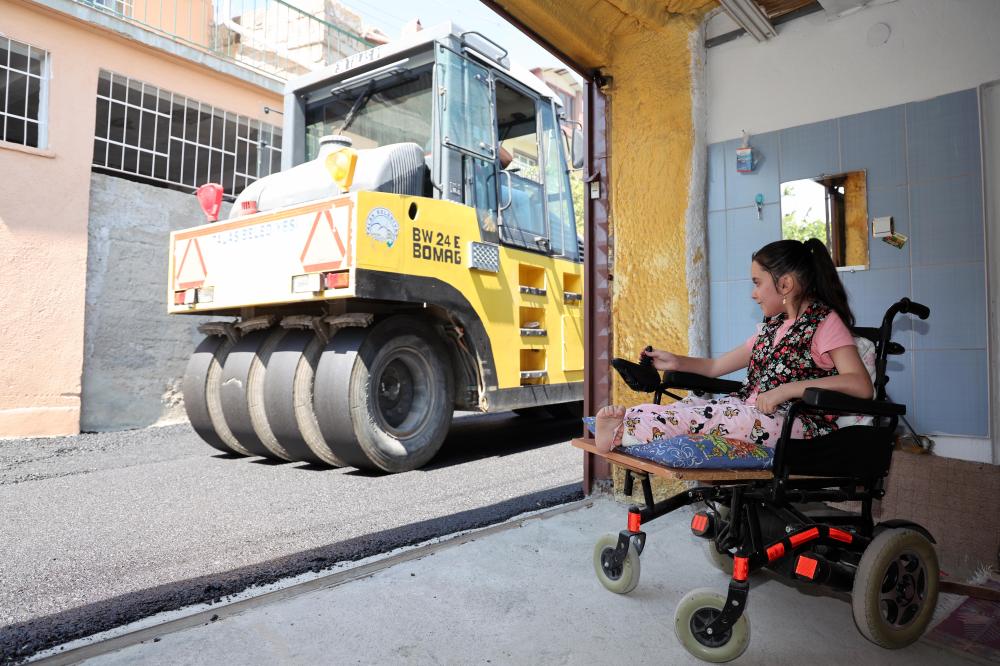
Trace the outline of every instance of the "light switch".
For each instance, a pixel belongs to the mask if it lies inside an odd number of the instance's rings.
[[[880,237],[889,236],[893,231],[892,216],[885,216],[883,217],[877,217],[872,220],[872,235],[877,238]]]

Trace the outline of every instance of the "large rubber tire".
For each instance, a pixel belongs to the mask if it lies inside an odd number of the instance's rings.
[[[186,412],[194,430],[204,441],[214,448],[226,453],[248,456],[253,454],[243,447],[235,437],[226,423],[222,410],[220,392],[222,367],[234,344],[229,338],[221,336],[207,336],[198,346],[189,360],[182,383],[182,390]]]
[[[886,648],[895,649],[908,646],[920,638],[933,616],[938,596],[939,572],[937,556],[933,544],[922,534],[914,530],[898,528],[885,530],[877,535],[862,555],[854,581],[852,597],[853,616],[859,631],[872,642]]]
[[[620,568],[612,568],[608,559],[617,547],[619,537],[618,533],[609,533],[604,535],[596,542],[593,553],[593,564],[598,580],[608,590],[617,594],[627,594],[634,590],[638,584],[641,574],[640,557],[636,544],[630,541],[626,557]]]
[[[335,455],[322,437],[313,407],[313,387],[315,371],[324,347],[324,341],[313,332],[305,330],[288,331],[270,355],[264,382],[264,404],[268,422],[275,437],[294,460],[342,467],[345,463]]]
[[[221,381],[221,401],[224,417],[233,434],[243,447],[253,455],[282,460],[289,460],[268,446],[255,431],[249,400],[251,371],[255,372],[255,382],[263,379],[260,375],[259,367],[254,367],[254,362],[260,363],[258,353],[272,335],[270,330],[260,330],[248,334],[240,339],[230,352],[223,367]]]
[[[288,332],[287,329],[275,328],[269,330],[269,334],[252,358],[246,387],[247,397],[247,405],[254,431],[259,439],[276,458],[288,461],[298,460],[276,437],[270,425],[266,412],[265,389],[266,378],[272,355],[274,351]]]
[[[699,659],[714,663],[721,663],[731,661],[742,655],[750,643],[750,623],[745,611],[725,635],[714,637],[705,635],[703,630],[720,614],[725,604],[726,598],[714,590],[706,588],[700,588],[691,591],[681,599],[675,612],[674,625],[675,635],[688,652]]]
[[[433,330],[421,320],[410,316],[392,316],[369,330],[345,329],[334,336],[323,353],[316,374],[314,406],[322,434],[336,455],[350,465],[393,473],[408,471],[422,466],[436,454],[447,435],[454,408],[454,386],[445,348]]]

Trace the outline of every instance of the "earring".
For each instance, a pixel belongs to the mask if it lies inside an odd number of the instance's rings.
[[[783,297],[782,304],[782,305],[786,305],[787,303],[787,297]]]

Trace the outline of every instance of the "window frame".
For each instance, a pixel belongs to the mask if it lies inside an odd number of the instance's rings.
[[[0,40],[7,40],[7,61],[0,64],[0,76],[4,77],[4,96],[0,101],[0,143],[38,150],[46,150],[49,146],[48,128],[49,124],[49,84],[51,80],[51,53],[46,49],[10,37],[0,36]],[[25,95],[23,115],[8,112],[11,71],[25,75]],[[27,51],[27,64],[25,70],[11,68],[11,64],[13,48],[12,43],[24,47]],[[12,141],[7,138],[7,127],[10,117],[23,123],[22,141]],[[31,79],[38,80],[39,92],[36,118],[31,118],[28,113],[30,104],[30,83]],[[32,73],[31,58],[35,51],[42,53],[38,75]],[[29,123],[37,125],[36,144],[28,143],[28,131]]]

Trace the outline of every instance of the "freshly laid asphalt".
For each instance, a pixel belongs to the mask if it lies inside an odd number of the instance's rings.
[[[49,439],[0,441],[0,662],[21,659],[47,647],[194,603],[217,601],[245,589],[460,531],[491,524],[528,511],[560,504],[580,498],[581,452],[565,443],[580,432],[579,421],[534,420],[508,414],[459,416],[439,456],[424,469],[395,476],[226,456],[204,445],[187,425]]]
[[[592,566],[593,545],[601,534],[625,527],[626,508],[602,496],[455,538],[365,562],[353,576],[349,569],[301,586],[231,606],[224,605],[105,643],[68,645],[45,660],[54,665],[86,660],[88,666],[139,664],[457,664],[699,664],[674,637],[674,610],[683,594],[703,586],[724,595],[729,578],[706,563],[701,543],[688,530],[689,513],[681,510],[643,526],[648,535],[638,587],[626,597],[608,592],[597,581]],[[901,650],[885,650],[865,640],[854,627],[850,602],[810,586],[798,587],[763,574],[753,574],[747,609],[752,634],[747,651],[734,664],[767,664],[940,666],[968,661],[922,641]]]

